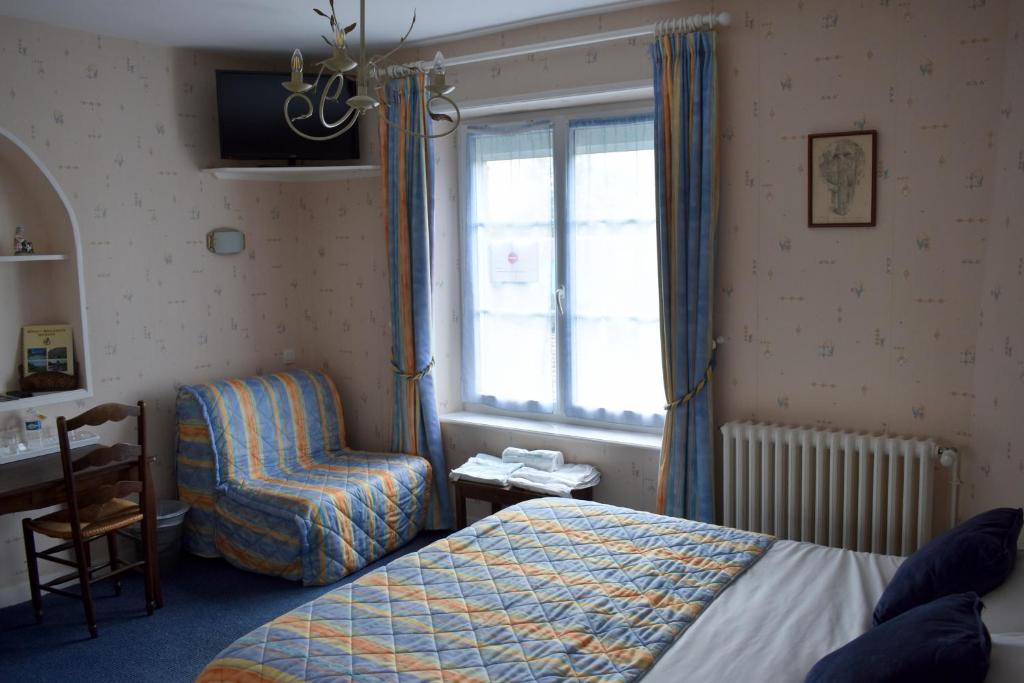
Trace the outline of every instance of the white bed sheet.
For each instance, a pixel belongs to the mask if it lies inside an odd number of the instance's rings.
[[[777,541],[761,560],[723,592],[642,679],[642,683],[749,683],[761,681],[802,683],[817,660],[866,632],[871,626],[871,616],[876,602],[905,558],[849,551],[793,541]],[[985,596],[982,618],[994,638],[989,679],[994,683],[1024,679],[1024,550],[1018,554],[1015,570],[1003,585]]]
[[[1024,551],[1018,551],[1014,572],[1002,585],[981,598],[986,606],[982,612],[982,618],[991,634],[1004,633],[1024,634]],[[993,660],[997,648],[993,647]]]
[[[802,683],[815,661],[870,629],[873,607],[904,558],[849,551],[780,539],[761,560],[723,592],[642,679],[643,683],[674,683],[685,680],[689,683],[746,683],[762,681]]]

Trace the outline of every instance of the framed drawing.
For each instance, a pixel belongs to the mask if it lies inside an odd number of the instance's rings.
[[[874,227],[876,223],[876,186],[877,130],[869,130],[808,135],[808,227]]]

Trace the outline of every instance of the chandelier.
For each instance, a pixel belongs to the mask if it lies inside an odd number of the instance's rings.
[[[330,14],[315,8],[314,13],[329,20],[332,37],[322,36],[332,50],[332,57],[317,63],[320,68],[314,84],[304,82],[303,57],[299,49],[294,50],[291,59],[291,79],[281,84],[290,94],[284,102],[285,121],[294,133],[308,140],[323,141],[334,139],[351,129],[360,118],[379,108],[382,119],[387,125],[408,135],[424,138],[440,138],[454,133],[461,121],[461,113],[455,102],[448,96],[456,89],[447,82],[443,55],[439,51],[432,62],[392,65],[387,62],[405,43],[412,31],[416,21],[415,11],[409,28],[396,47],[383,55],[367,58],[365,35],[365,0],[360,0],[360,17],[358,22],[342,27],[337,19],[333,0],[329,0]],[[390,120],[386,107],[370,92],[393,78],[401,78],[417,73],[427,73],[426,111],[432,120],[450,123],[450,128],[439,133],[426,134],[404,128]],[[310,135],[298,129],[294,123],[313,117],[314,105],[309,95],[317,92],[321,77],[326,73],[327,77],[316,108],[321,125],[332,132],[322,136]],[[326,121],[325,110],[328,105],[339,102],[344,89],[343,78],[355,70],[356,94],[346,100],[347,110],[335,121]],[[350,56],[345,37],[359,26],[358,62]],[[454,117],[431,111],[431,105],[439,102],[447,103],[453,110]],[[289,112],[294,99],[305,104],[305,111],[294,115]]]

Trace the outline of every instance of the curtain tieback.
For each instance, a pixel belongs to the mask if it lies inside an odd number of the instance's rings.
[[[717,345],[717,341],[712,340],[710,357],[703,375],[699,382],[691,389],[681,397],[665,405],[665,410],[669,411],[686,404],[701,392],[712,380],[716,363]]]
[[[401,369],[393,360],[391,364],[396,375],[402,378],[412,382],[418,381],[431,372],[435,364],[435,359],[433,356],[429,363],[421,370],[415,373],[404,373]]]

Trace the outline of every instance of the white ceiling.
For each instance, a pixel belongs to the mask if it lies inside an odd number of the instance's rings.
[[[0,0],[0,16],[12,16],[70,28],[168,46],[260,53],[292,50],[295,46],[308,50],[325,48],[319,34],[328,32],[326,20],[314,14],[313,7],[327,10],[327,0]],[[653,4],[660,0],[415,0],[367,0],[367,43],[376,48],[391,47],[407,29],[414,10],[418,10],[416,25],[410,43],[423,43],[444,37],[571,15],[638,5]],[[339,20],[344,25],[358,20],[358,0],[335,0]]]

